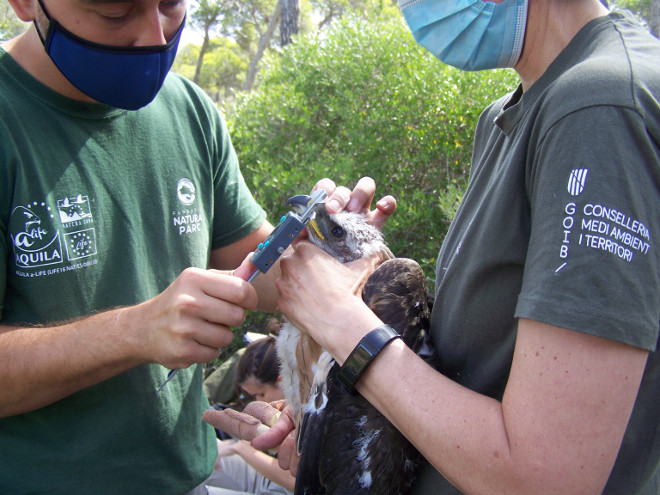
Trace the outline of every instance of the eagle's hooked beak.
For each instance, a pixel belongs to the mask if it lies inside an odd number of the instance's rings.
[[[312,198],[308,195],[297,195],[288,199],[285,204],[291,206],[296,213],[301,214],[306,210]],[[318,225],[315,219],[316,214],[314,212],[307,224],[307,226],[312,228],[315,233],[321,240],[325,241],[324,237],[321,233]]]

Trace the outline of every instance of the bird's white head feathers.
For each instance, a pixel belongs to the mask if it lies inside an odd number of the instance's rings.
[[[341,212],[334,214],[328,214],[324,204],[319,204],[314,207],[314,216],[309,222],[307,228],[309,240],[316,245],[344,263],[373,255],[377,253],[385,254],[386,258],[392,257],[391,253],[384,243],[381,232],[375,227],[367,223],[366,215],[352,212]]]
[[[343,263],[380,253],[383,259],[393,258],[392,254],[385,244],[380,230],[368,223],[366,215],[357,213],[343,211],[335,214],[329,214],[323,203],[317,203],[311,207],[311,217],[307,224],[308,237],[310,241]],[[286,202],[302,215],[311,203],[311,197],[306,195],[299,195],[291,198]]]

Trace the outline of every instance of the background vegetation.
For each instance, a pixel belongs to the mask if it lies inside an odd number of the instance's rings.
[[[479,114],[490,101],[515,87],[518,78],[513,71],[467,73],[447,67],[418,46],[400,19],[387,16],[367,19],[347,15],[323,32],[302,36],[284,52],[266,58],[261,70],[261,81],[256,90],[241,95],[236,105],[228,110],[232,137],[247,181],[259,202],[277,219],[285,211],[283,205],[289,196],[308,191],[317,179],[327,176],[342,184],[353,185],[361,176],[368,175],[376,180],[380,194],[392,193],[398,200],[399,208],[386,227],[387,239],[396,255],[412,257],[425,264],[426,273],[431,274],[436,253],[465,184],[470,161],[472,134]]]
[[[263,60],[258,87],[250,92],[240,94],[235,105],[227,107],[230,130],[246,180],[261,205],[276,219],[286,212],[284,202],[292,195],[308,192],[319,178],[328,177],[351,188],[360,177],[367,175],[375,179],[378,188],[377,197],[392,193],[398,200],[398,211],[386,224],[385,237],[396,256],[413,258],[423,266],[429,285],[433,286],[435,257],[465,187],[469,168],[473,131],[479,114],[490,101],[515,88],[518,76],[511,70],[468,74],[443,64],[417,45],[400,18],[375,14],[368,19],[348,14],[324,31],[301,36],[284,51],[271,54]],[[254,313],[247,320],[246,327],[263,328],[263,318]]]

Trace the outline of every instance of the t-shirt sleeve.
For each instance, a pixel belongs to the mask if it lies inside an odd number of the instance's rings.
[[[652,351],[657,345],[660,314],[660,265],[658,247],[660,232],[660,167],[657,145],[649,136],[641,116],[633,110],[611,106],[599,106],[573,112],[556,123],[542,136],[528,167],[527,189],[532,215],[532,226],[522,288],[516,310],[516,317],[523,317],[614,340]]]
[[[220,137],[219,157],[214,176],[214,225],[212,241],[212,249],[223,247],[239,240],[260,227],[266,219],[266,213],[256,201],[246,184],[240,170],[237,156],[233,146],[224,120],[220,118],[218,133]]]

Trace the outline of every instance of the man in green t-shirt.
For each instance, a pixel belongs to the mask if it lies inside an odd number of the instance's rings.
[[[357,383],[358,391],[388,417],[427,458],[413,489],[414,494],[499,493],[507,494],[588,493],[657,495],[660,491],[660,357],[658,347],[660,312],[660,43],[627,12],[610,11],[597,0],[401,0],[402,11],[416,39],[442,61],[467,71],[513,66],[522,80],[519,88],[490,105],[480,117],[475,133],[470,182],[438,255],[431,332],[438,355],[438,370],[434,370],[396,339],[376,353],[370,345],[371,363]],[[383,323],[350,289],[363,274],[356,263],[351,273],[305,241],[282,267],[280,309],[343,364],[360,340]],[[287,428],[285,415],[277,427],[252,442],[260,449],[281,441]],[[281,464],[295,466],[296,457],[283,455],[292,445],[286,442],[279,451]]]
[[[213,430],[200,419],[208,404],[202,386],[201,367],[192,365],[212,360],[233,338],[230,328],[242,324],[245,308],[275,308],[277,267],[248,285],[249,263],[241,263],[273,229],[244,183],[223,118],[201,90],[180,76],[168,74],[184,24],[187,3],[152,0],[117,2],[9,0],[19,18],[34,24],[23,34],[0,45],[0,259],[0,493],[152,493],[180,495],[196,488],[210,475],[217,452]],[[326,205],[330,209],[368,210],[375,191],[373,180],[361,180],[352,192],[325,179],[316,185],[333,193]],[[375,223],[383,222],[396,206],[389,197],[371,214]],[[157,389],[170,369],[183,370],[158,394]]]

